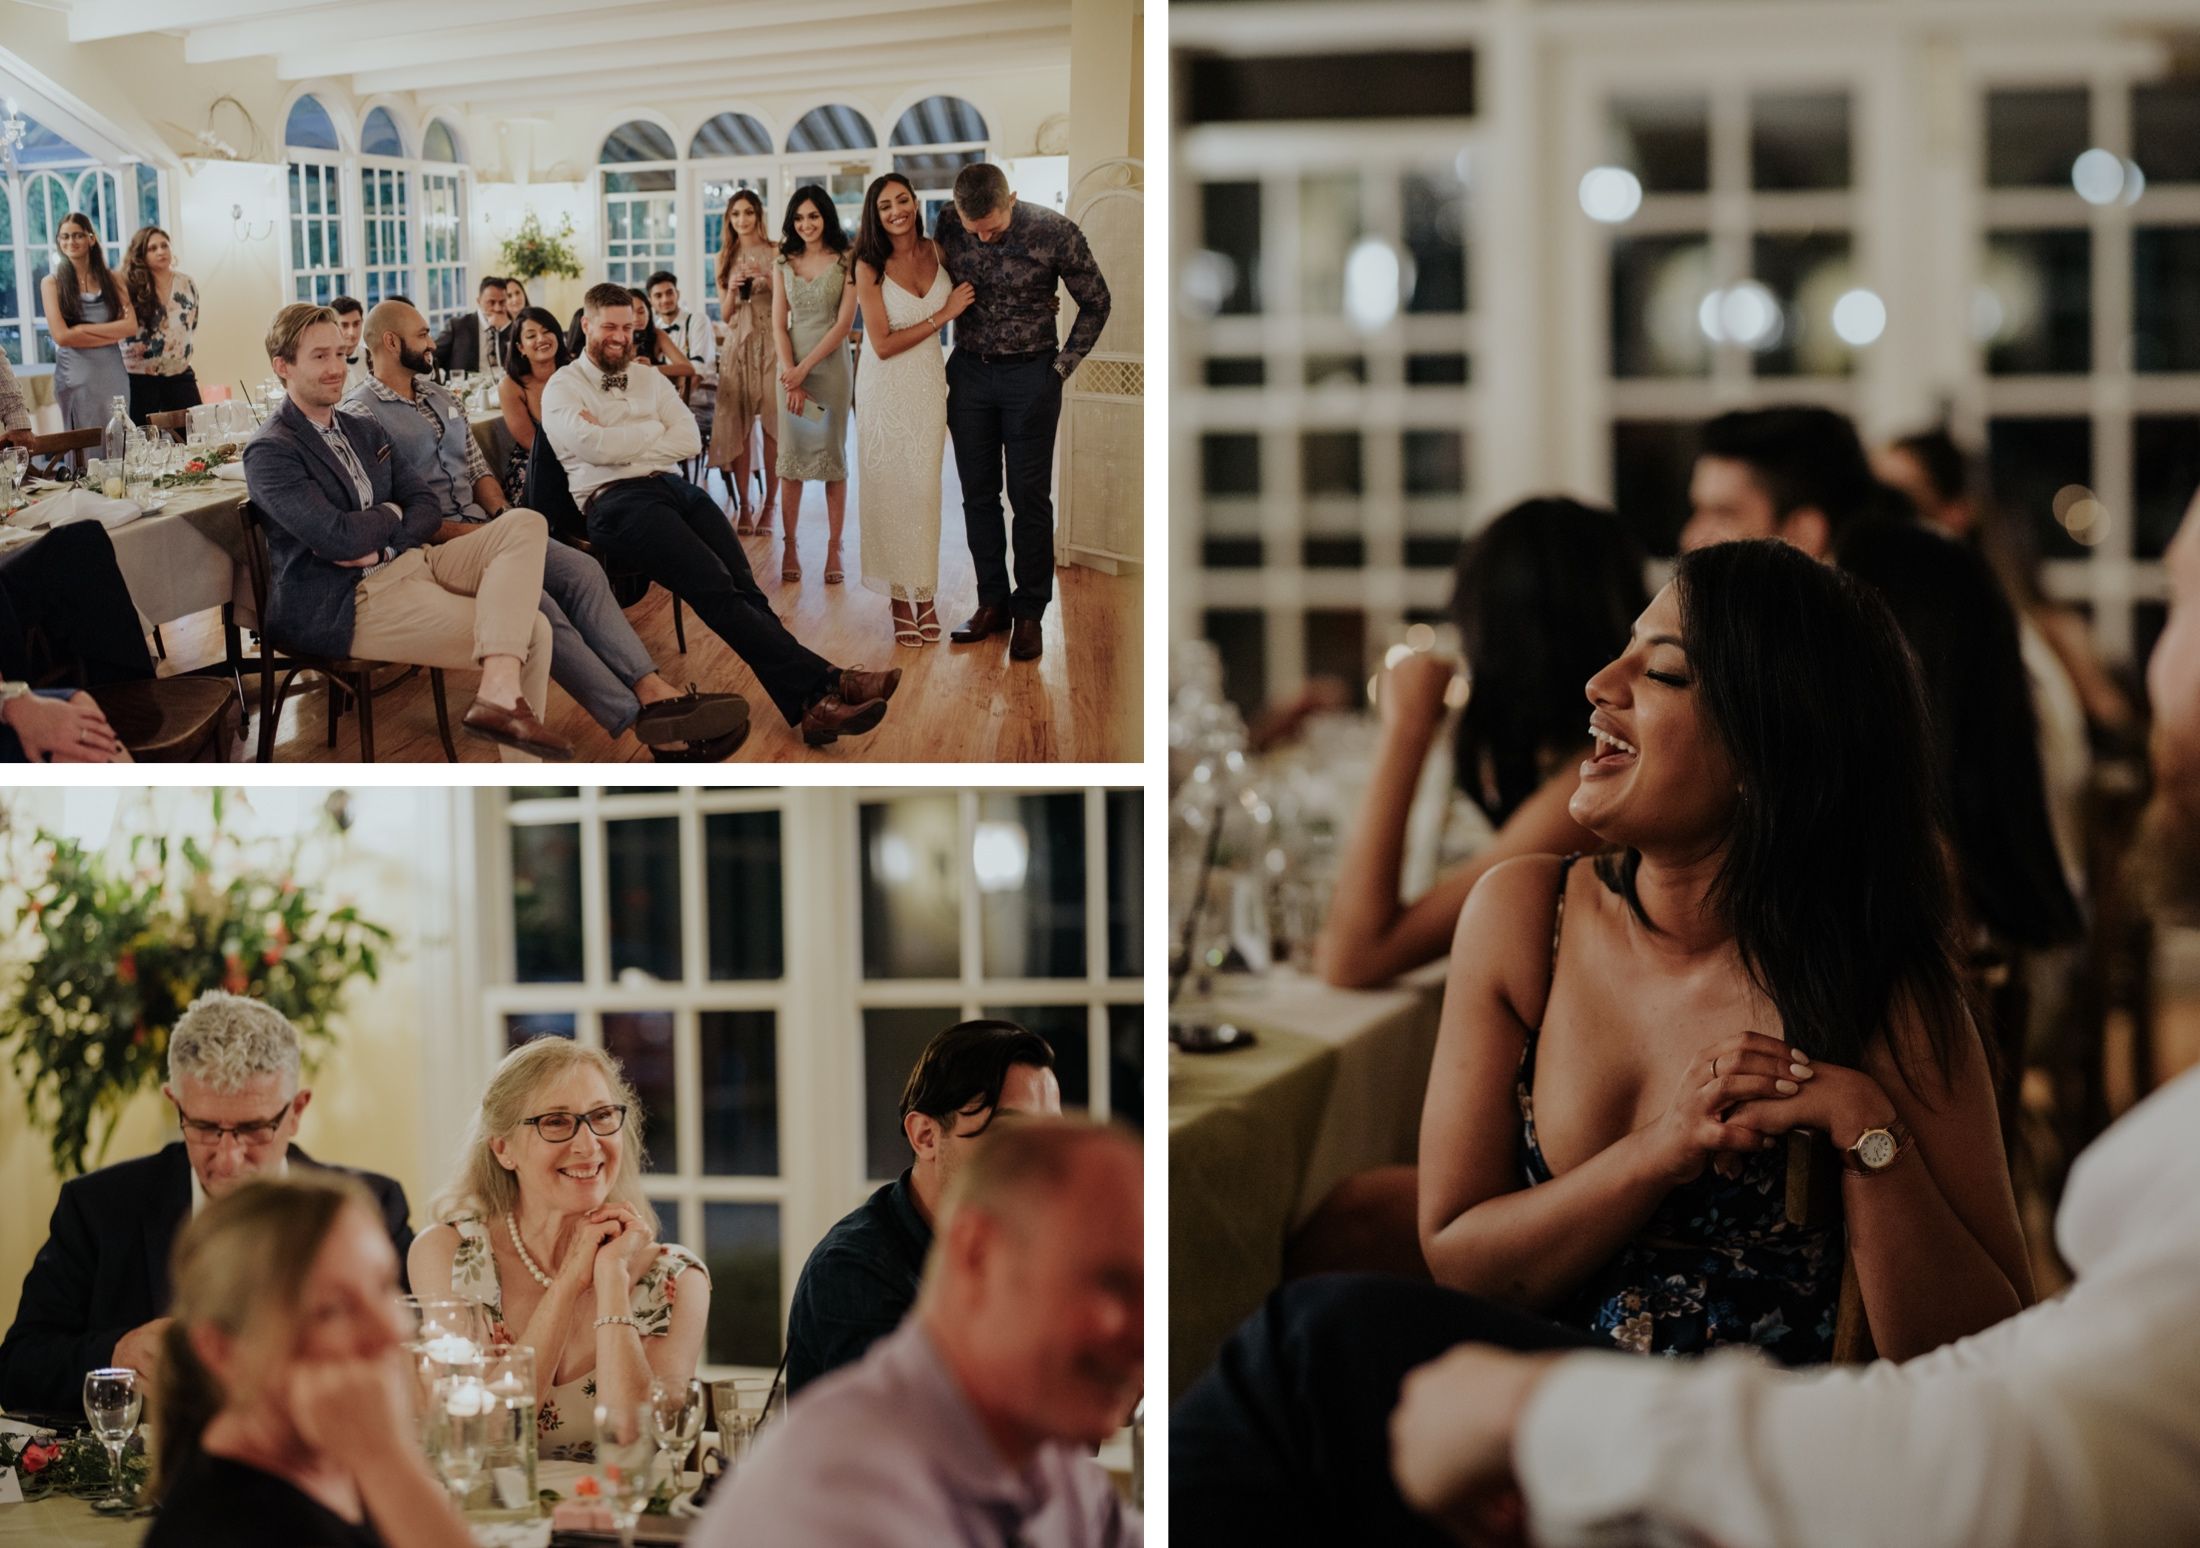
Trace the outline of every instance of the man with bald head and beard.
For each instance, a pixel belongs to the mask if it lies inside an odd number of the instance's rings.
[[[540,609],[554,633],[550,675],[613,739],[632,731],[660,761],[718,761],[736,749],[748,732],[748,706],[738,696],[677,690],[662,677],[618,605],[601,564],[566,543],[551,541],[546,548]],[[379,424],[402,464],[429,488],[443,519],[438,539],[462,539],[511,508],[472,431],[463,406],[434,376],[434,348],[426,318],[408,302],[394,298],[378,303],[367,319],[362,337],[372,374],[349,391],[339,409]]]
[[[1041,1548],[1128,1548],[1142,1542],[1142,1523],[1088,1453],[1124,1424],[1141,1391],[1143,1266],[1142,1162],[1138,1140],[1121,1130],[1080,1121],[1035,1118],[1000,1127],[979,1142],[949,1189],[918,1305],[906,1323],[863,1359],[808,1388],[711,1507],[694,1535],[705,1548],[745,1544],[861,1544],[868,1548],[936,1548],[943,1543]]]

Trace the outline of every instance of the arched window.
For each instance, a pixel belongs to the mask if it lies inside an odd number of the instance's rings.
[[[794,167],[785,196],[791,198],[795,188],[807,182],[823,185],[835,204],[845,230],[852,236],[858,226],[865,189],[875,168],[871,154],[879,144],[872,122],[859,110],[841,103],[815,107],[797,122],[787,137],[786,149],[790,154],[835,157],[839,165]]]
[[[613,282],[638,287],[658,268],[674,268],[677,261],[676,166],[677,152],[670,135],[662,127],[644,120],[629,120],[608,134],[599,153],[604,217],[606,275]],[[609,170],[615,166],[631,170]]]
[[[834,152],[875,148],[878,143],[876,133],[868,119],[860,111],[845,105],[826,105],[810,110],[790,131],[786,145],[788,151],[796,153]]]
[[[658,125],[642,120],[631,120],[614,129],[605,139],[599,157],[600,163],[669,162],[676,159],[676,152],[670,135]]]
[[[909,179],[924,211],[927,231],[931,230],[939,212],[951,202],[954,179],[961,167],[988,159],[988,125],[976,108],[961,98],[936,94],[913,105],[902,114],[891,135],[894,171]]]
[[[410,292],[413,248],[412,199],[412,169],[402,162],[407,149],[391,114],[379,106],[368,114],[362,126],[359,183],[361,192],[363,304],[372,307],[388,297]]]
[[[725,213],[732,195],[743,188],[755,194],[764,206],[767,230],[773,226],[773,189],[777,181],[773,140],[764,125],[750,114],[728,110],[706,121],[693,136],[688,151],[689,162],[710,163],[702,169],[698,228],[701,236],[702,270],[682,291],[691,306],[699,303],[702,311],[714,322],[721,320],[715,277],[724,239]]]
[[[421,244],[426,284],[424,294],[416,299],[434,329],[470,304],[465,256],[465,177],[456,164],[461,162],[457,135],[443,119],[431,119],[422,140],[424,165],[421,174]]]
[[[773,148],[769,134],[758,120],[745,113],[727,111],[718,114],[703,124],[692,139],[688,153],[689,159],[698,160],[722,157],[767,156]]]
[[[290,152],[287,173],[293,299],[326,303],[348,290],[352,278],[346,260],[345,223],[340,140],[333,119],[319,99],[309,94],[298,98],[285,121],[285,144]]]
[[[457,163],[461,161],[456,134],[444,120],[439,118],[430,121],[423,143],[423,159],[430,162],[443,163]]]
[[[39,283],[56,258],[55,236],[63,217],[79,210],[92,220],[110,267],[118,267],[137,192],[134,179],[125,197],[122,167],[99,164],[98,158],[60,133],[26,115],[26,134],[17,151],[18,172],[0,178],[0,348],[14,366],[50,365],[55,359]]]
[[[397,158],[405,157],[406,151],[402,136],[394,120],[386,108],[377,107],[369,113],[362,127],[361,154]]]

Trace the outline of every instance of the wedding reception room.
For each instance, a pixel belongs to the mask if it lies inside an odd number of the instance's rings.
[[[0,678],[86,692],[73,715],[33,702],[9,712],[0,757],[347,762],[488,760],[1135,762],[1143,755],[1143,0],[847,0],[785,13],[657,0],[403,0],[368,11],[333,0],[0,0],[0,591]]]
[[[0,794],[0,1187],[0,1544],[99,1545],[742,1543],[854,1541],[847,1517],[890,1495],[918,1533],[999,1487],[994,1434],[1029,1468],[1026,1508],[1110,1524],[1104,1542],[1134,1542],[1142,1480],[1142,791],[1108,790],[301,787],[18,790]]]
[[[2200,889],[2200,32],[2192,7],[2149,0],[1471,0],[1471,4],[1189,0],[1170,6],[1169,1390],[1171,1531],[1184,1541],[2041,1545],[2200,1542],[2199,1312]]]

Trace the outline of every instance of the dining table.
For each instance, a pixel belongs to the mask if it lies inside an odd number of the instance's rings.
[[[1286,1240],[1339,1182],[1364,1169],[1415,1160],[1422,1103],[1440,1014],[1443,966],[1439,962],[1381,989],[1339,989],[1294,968],[1217,976],[1204,992],[1182,996],[1171,1009],[1172,1022],[1226,1023],[1253,1037],[1218,1053],[1169,1049],[1169,1385],[1172,1404],[1213,1361],[1227,1335],[1281,1282]]]

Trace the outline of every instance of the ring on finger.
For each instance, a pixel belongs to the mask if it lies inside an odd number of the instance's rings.
[[[1720,1078],[1720,1061],[1723,1055],[1719,1056],[1715,1056],[1711,1066],[1711,1073],[1714,1080]]]

